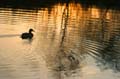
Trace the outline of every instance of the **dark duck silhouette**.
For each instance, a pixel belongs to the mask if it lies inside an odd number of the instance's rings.
[[[35,31],[33,29],[29,29],[29,32],[27,33],[28,32],[22,33],[21,38],[24,39],[32,39],[33,37],[33,33],[31,33]]]

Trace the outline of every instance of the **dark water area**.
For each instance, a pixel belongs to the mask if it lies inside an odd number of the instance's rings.
[[[90,6],[83,6],[83,4],[77,3],[68,3],[70,4],[62,3],[63,4],[58,3],[49,7],[40,7],[36,9],[29,9],[1,7],[0,10],[0,79],[119,79],[120,77],[120,10],[116,9],[108,8],[101,8],[94,5]],[[28,32],[29,28],[33,28],[35,30],[33,39],[29,40],[24,40],[19,37],[24,32]]]
[[[57,1],[51,0],[1,0],[0,3],[0,7],[4,7],[11,8],[9,7],[14,8],[19,8],[32,9],[42,7],[49,7],[57,3]]]
[[[96,0],[98,1],[94,0],[1,0],[0,3],[0,7],[2,7],[6,8],[4,7],[11,8],[9,7],[13,8],[17,8],[32,9],[38,8],[42,7],[40,8],[44,7],[48,7],[51,8],[49,7],[59,3],[64,4],[65,3],[70,4],[68,3],[73,3],[77,4],[80,3],[83,7],[92,6],[93,6],[93,5],[98,7],[101,8],[109,8],[116,9],[120,9],[119,4],[120,6],[120,0]]]

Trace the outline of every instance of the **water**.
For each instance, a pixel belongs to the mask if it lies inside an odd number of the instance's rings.
[[[106,8],[107,9],[98,8],[94,6],[90,7],[84,7],[79,4],[72,3],[68,5],[64,4],[57,4],[49,8],[41,8],[32,10],[22,9],[0,8],[0,79],[119,79],[120,75],[120,38],[120,11],[118,10]],[[28,31],[29,28],[33,28],[35,30],[33,40],[22,40],[19,35],[24,32]]]

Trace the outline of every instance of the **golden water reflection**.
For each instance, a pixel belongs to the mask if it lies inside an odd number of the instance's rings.
[[[43,8],[31,10],[23,9],[0,8],[0,30],[1,28],[0,35],[0,61],[1,59],[0,66],[0,78],[5,79],[61,79],[74,79],[72,78],[81,79],[79,78],[86,79],[115,79],[113,78],[119,79],[120,63],[119,65],[120,49],[119,51],[120,43],[120,26],[119,28],[120,22],[120,15],[118,10],[96,8],[95,6],[89,7],[84,7],[79,4],[71,3],[69,5],[65,4],[57,4],[50,8]],[[35,30],[34,37],[32,41],[26,40],[22,40],[20,37],[20,33],[28,31],[29,28],[33,28]]]

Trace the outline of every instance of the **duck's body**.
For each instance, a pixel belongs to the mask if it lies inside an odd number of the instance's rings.
[[[32,39],[33,37],[33,32],[32,34],[33,29],[29,29],[29,32],[27,33],[28,32],[22,33],[21,38],[24,39]]]

